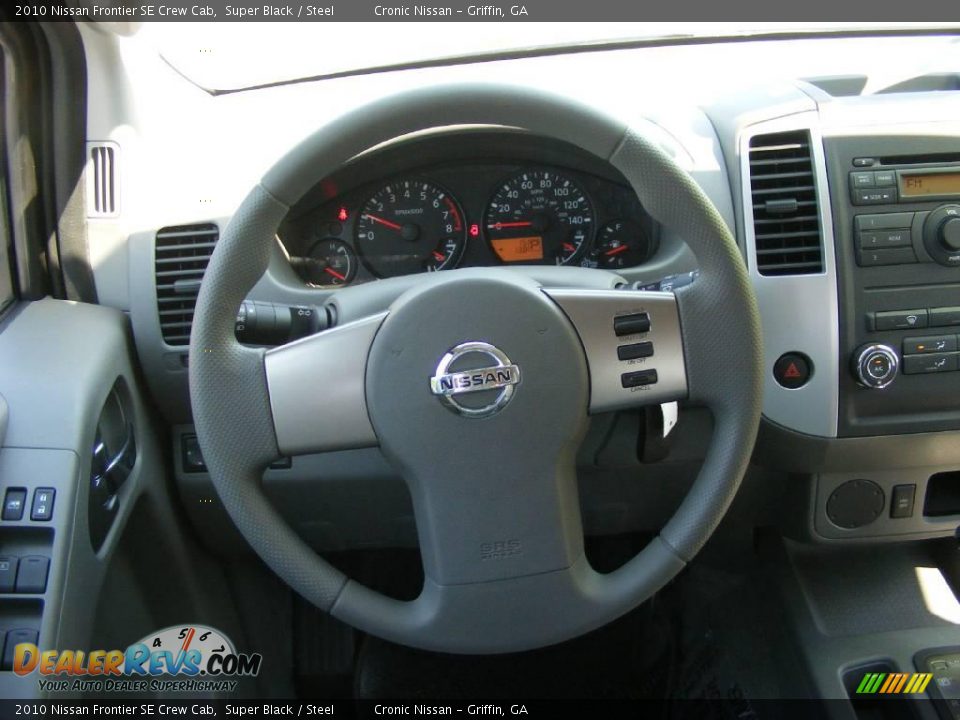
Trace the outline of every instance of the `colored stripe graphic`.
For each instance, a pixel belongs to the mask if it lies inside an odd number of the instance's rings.
[[[854,694],[919,694],[924,692],[932,677],[932,673],[867,673],[861,680]]]

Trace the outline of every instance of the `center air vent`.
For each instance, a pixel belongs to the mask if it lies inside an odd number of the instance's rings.
[[[823,271],[823,249],[809,131],[802,130],[754,136],[750,142],[749,154],[751,190],[757,266],[759,274],[769,276],[815,274]]]
[[[210,259],[219,234],[217,226],[212,224],[198,225],[166,228],[157,232],[155,246],[155,264],[157,299],[160,325],[164,341],[171,346],[188,346],[196,299],[202,278]]]

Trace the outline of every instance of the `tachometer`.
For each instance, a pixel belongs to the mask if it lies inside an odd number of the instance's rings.
[[[466,234],[462,211],[454,198],[437,186],[427,182],[414,180],[399,180],[386,185],[378,191],[362,206],[356,225],[356,243],[366,263],[375,274],[386,277],[455,267],[463,253],[466,241]]]
[[[576,181],[562,174],[547,169],[520,173],[509,179],[501,186],[488,204],[484,225],[491,248],[500,260],[506,263],[569,264],[578,259],[588,247],[593,231],[594,215],[591,203],[585,191]]]

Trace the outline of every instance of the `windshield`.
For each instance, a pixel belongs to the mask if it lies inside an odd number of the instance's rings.
[[[494,59],[506,55],[622,46],[626,43],[671,38],[748,37],[773,33],[787,35],[805,32],[841,32],[854,30],[935,29],[944,25],[932,23],[755,23],[484,23],[378,22],[339,23],[174,23],[148,22],[139,29],[136,40],[152,42],[165,61],[193,83],[208,90],[235,90],[314,77],[325,77],[427,63]]]

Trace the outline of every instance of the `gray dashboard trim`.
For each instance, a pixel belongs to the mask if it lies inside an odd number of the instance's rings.
[[[806,112],[749,125],[740,131],[738,145],[741,173],[741,191],[748,270],[758,298],[764,337],[764,416],[785,427],[805,434],[824,437],[837,437],[839,401],[839,317],[835,252],[831,207],[822,139],[817,112]],[[749,144],[754,136],[792,130],[809,130],[823,245],[824,272],[815,275],[761,276],[757,268],[749,167]],[[807,355],[813,363],[813,372],[808,383],[797,389],[785,389],[774,379],[772,367],[781,354],[794,351]]]

